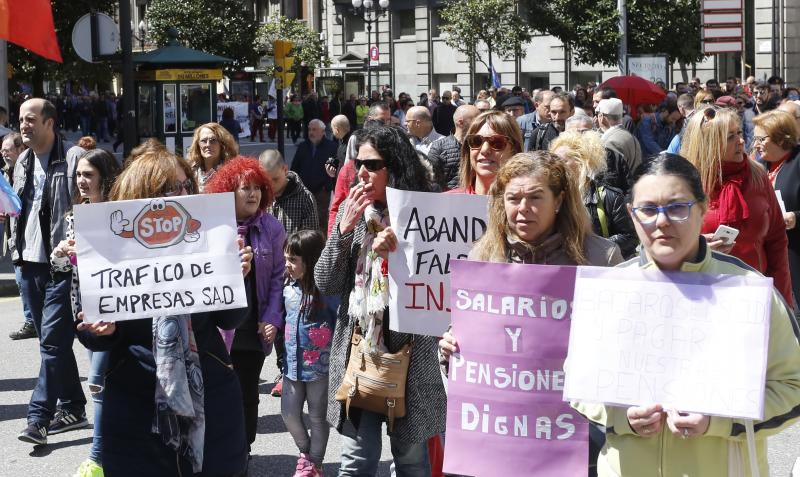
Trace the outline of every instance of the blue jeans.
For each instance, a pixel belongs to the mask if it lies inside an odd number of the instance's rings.
[[[90,370],[88,380],[88,384],[93,402],[94,412],[94,424],[92,445],[90,449],[89,458],[93,461],[101,465],[102,463],[102,414],[103,392],[105,385],[105,374],[107,370],[110,356],[109,352],[99,352],[89,350]]]
[[[22,300],[24,320],[25,324],[29,324],[33,325],[33,320],[28,304],[26,300]],[[21,294],[21,274],[20,267],[15,266],[15,280],[19,289]]]
[[[41,263],[23,262],[20,268],[20,287],[23,301],[27,302],[39,337],[41,362],[39,376],[29,403],[27,423],[48,426],[55,413],[57,401],[61,401],[62,408],[78,415],[84,413],[86,400],[80,384],[76,361],[72,348],[74,340],[73,318],[69,298],[71,283],[71,273],[60,273],[51,275],[49,264]]]
[[[374,476],[377,472],[381,454],[382,440],[381,436],[383,416],[369,411],[360,410],[361,415],[358,429],[354,428],[350,420],[345,421],[342,433],[342,452],[339,476],[360,477]],[[427,441],[411,444],[402,442],[390,435],[390,441],[394,464],[394,474],[398,477],[430,477],[430,466],[428,456]]]

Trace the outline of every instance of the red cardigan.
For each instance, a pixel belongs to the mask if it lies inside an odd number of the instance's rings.
[[[743,194],[749,208],[749,218],[737,227],[740,233],[730,254],[740,259],[766,276],[773,278],[774,286],[782,295],[790,306],[794,306],[791,280],[788,265],[788,241],[783,216],[774,191],[765,174],[753,174],[751,179],[744,187]],[[720,224],[717,200],[710,200],[708,211],[705,216],[701,233],[714,233]],[[763,181],[760,188],[755,185],[753,181]]]

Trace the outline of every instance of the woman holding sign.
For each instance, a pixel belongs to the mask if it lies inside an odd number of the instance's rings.
[[[252,247],[254,256],[251,273],[247,277],[245,285],[249,292],[248,303],[255,305],[248,308],[248,318],[234,330],[222,330],[222,334],[230,354],[233,367],[238,377],[244,399],[245,429],[249,446],[255,441],[258,414],[259,394],[259,378],[266,356],[271,352],[274,339],[278,330],[283,327],[282,298],[285,264],[283,250],[286,234],[280,222],[265,210],[274,200],[269,178],[256,159],[237,157],[224,164],[207,184],[205,189],[206,193],[234,192],[235,196],[235,209],[239,235],[245,240],[245,244]]]
[[[515,119],[508,114],[498,111],[490,111],[477,116],[473,121],[468,130],[461,147],[461,155],[459,176],[460,180],[459,188],[448,191],[452,193],[459,193],[487,195],[500,167],[515,154],[522,152],[522,133]]]
[[[701,231],[712,249],[733,255],[765,275],[773,278],[776,287],[789,304],[793,305],[792,284],[788,266],[788,242],[783,215],[764,168],[748,158],[745,154],[740,120],[736,112],[728,109],[707,108],[693,116],[688,125],[681,145],[681,154],[692,163],[699,172],[702,179],[704,193],[709,197],[708,208]],[[734,238],[720,234],[725,230],[737,234]]]
[[[103,429],[102,458],[106,475],[180,475],[233,476],[245,472],[247,464],[247,443],[245,437],[240,386],[218,328],[233,329],[247,318],[247,308],[127,321],[84,323],[78,324],[78,336],[83,344],[94,351],[106,351],[110,354],[105,383],[102,423]],[[114,184],[110,196],[112,200],[170,197],[197,193],[197,186],[188,163],[163,148],[151,147],[129,164]],[[240,243],[243,274],[249,272],[252,253]]]
[[[732,475],[748,475],[749,465],[745,428],[741,420],[665,409],[659,404],[628,408],[575,402],[575,408],[592,421],[606,427],[606,445],[598,460],[598,476],[638,475],[726,477]],[[759,276],[755,271],[736,258],[712,251],[704,238],[700,236],[708,206],[701,176],[691,163],[677,155],[663,153],[635,170],[629,208],[642,248],[642,255],[619,266],[659,270]],[[757,464],[762,476],[768,476],[766,437],[777,433],[794,423],[800,416],[800,350],[797,333],[780,294],[776,290],[772,299],[765,387],[764,420],[755,424]]]
[[[387,253],[396,247],[396,237],[390,228],[386,197],[386,186],[402,190],[431,191],[426,171],[404,133],[396,127],[381,126],[368,129],[359,137],[357,157],[354,161],[358,181],[339,210],[334,227],[314,271],[316,283],[322,295],[342,295],[330,352],[328,420],[342,435],[341,476],[375,475],[380,458],[381,424],[385,420],[389,421],[393,459],[398,476],[430,477],[430,469],[426,440],[445,431],[446,399],[435,355],[436,341],[433,337],[394,332],[389,330]],[[392,388],[405,387],[404,397],[406,416],[392,419],[390,409],[386,415],[353,406],[346,406],[336,399],[350,358],[351,342],[358,326],[360,350],[364,355],[381,356],[410,349],[406,382],[385,383]],[[367,377],[362,385],[371,381]]]

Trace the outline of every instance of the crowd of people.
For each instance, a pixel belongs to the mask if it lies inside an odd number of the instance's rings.
[[[295,477],[320,477],[331,426],[342,441],[339,476],[375,475],[380,460],[382,423],[388,420],[394,473],[399,476],[441,476],[447,397],[442,377],[459,342],[452,329],[439,338],[391,331],[387,271],[389,254],[397,252],[398,240],[388,214],[386,189],[488,196],[487,231],[474,245],[469,260],[550,265],[593,265],[773,277],[764,419],[755,423],[758,467],[767,476],[766,439],[800,418],[800,345],[795,315],[800,284],[800,165],[800,97],[778,77],[763,83],[729,78],[722,86],[715,80],[677,83],[660,104],[624,105],[614,89],[577,85],[571,91],[500,88],[479,92],[470,104],[458,90],[423,93],[418,101],[387,89],[362,98],[289,97],[286,112],[289,138],[305,137],[290,162],[272,148],[255,158],[241,157],[235,131],[214,122],[198,126],[184,160],[150,138],[121,162],[87,140],[82,147],[68,143],[57,130],[66,126],[58,106],[45,99],[31,98],[18,105],[19,130],[1,139],[5,176],[22,200],[22,214],[4,221],[4,234],[13,262],[27,320],[11,339],[38,337],[42,364],[20,440],[44,446],[49,435],[89,426],[73,346],[75,336],[91,352],[89,388],[94,405],[94,440],[76,476],[159,475],[245,476],[258,422],[259,384],[266,357],[275,352],[279,374],[271,393],[280,397],[282,418],[299,451]],[[76,204],[233,191],[241,261],[248,301],[246,308],[123,321],[83,322],[72,206]],[[744,475],[749,467],[742,426],[732,419],[666,410],[659,404],[624,407],[576,402],[572,404],[591,424],[589,475]],[[408,353],[404,416],[397,417],[347,405],[338,398],[355,342],[366,353]],[[268,137],[274,138],[273,100],[253,100],[250,118],[253,141],[267,123]],[[720,225],[739,231],[733,242],[715,234]],[[169,366],[164,353],[177,357],[182,366]],[[307,403],[309,424],[301,416]]]

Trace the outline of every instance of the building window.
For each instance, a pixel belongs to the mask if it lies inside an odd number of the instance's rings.
[[[415,9],[406,9],[404,10],[400,10],[393,12],[392,17],[393,24],[392,26],[394,39],[401,39],[411,37],[415,37],[416,33],[415,16]]]
[[[445,25],[445,23],[440,14],[440,9],[431,9],[430,14],[431,34],[432,38],[438,38],[442,36],[441,27]]]
[[[359,15],[347,15],[345,22],[345,37],[347,42],[354,42],[356,39],[356,35],[363,33],[365,30],[365,23],[363,18]]]

